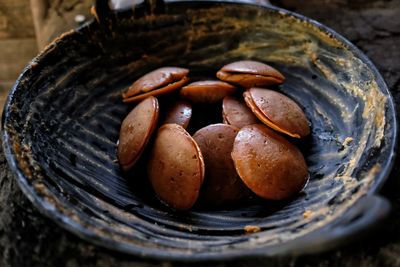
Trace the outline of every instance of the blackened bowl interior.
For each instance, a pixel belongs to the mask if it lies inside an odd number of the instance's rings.
[[[3,119],[3,131],[6,154],[23,190],[39,209],[65,227],[84,238],[104,246],[137,255],[159,258],[191,260],[253,255],[254,253],[271,254],[283,245],[314,231],[338,218],[363,196],[377,190],[388,174],[395,140],[395,126],[393,104],[381,77],[366,57],[345,40],[325,27],[295,15],[272,8],[235,4],[186,4],[167,5],[166,14],[148,18],[133,18],[128,14],[122,14],[111,30],[94,22],[65,34],[50,45],[28,66],[16,84],[8,100]],[[307,187],[296,197],[283,203],[263,201],[244,203],[232,209],[196,209],[186,212],[177,212],[160,205],[147,185],[145,172],[135,170],[128,175],[122,174],[117,162],[116,147],[121,122],[134,105],[121,103],[121,94],[132,82],[145,73],[161,66],[177,66],[190,68],[192,81],[202,77],[215,78],[215,72],[226,63],[245,59],[258,60],[274,66],[286,76],[286,82],[278,89],[299,103],[310,120],[312,133],[306,140],[295,142],[305,154],[309,168],[310,178]],[[244,228],[248,225],[260,227],[260,232],[246,235]],[[220,115],[217,107],[210,117],[216,123]],[[174,101],[174,97],[168,97],[161,101]]]

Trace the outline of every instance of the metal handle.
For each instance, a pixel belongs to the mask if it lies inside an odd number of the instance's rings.
[[[144,1],[145,3],[145,0],[109,0],[109,3],[110,9],[115,10],[120,10],[129,9],[135,6],[143,4]],[[230,0],[232,1],[227,0],[230,2],[248,3],[252,4],[263,5],[271,5],[269,0]],[[177,2],[182,1],[184,0],[165,0],[165,2]]]
[[[110,26],[115,18],[114,13],[117,11],[129,10],[130,9],[139,12],[136,12],[138,16],[145,15],[150,15],[159,14],[164,12],[166,3],[181,2],[189,2],[186,0],[122,0],[95,0],[94,6],[92,12],[95,17],[100,24]],[[208,2],[225,3],[231,2],[232,3],[241,3],[254,4],[262,6],[271,6],[269,0],[208,0]]]
[[[391,205],[387,199],[376,195],[369,196],[366,196],[361,199],[350,209],[334,222],[319,230],[311,233],[290,243],[290,247],[286,247],[295,255],[306,254],[310,254],[322,252],[341,246],[348,244],[357,239],[366,235],[370,232],[387,218],[391,209]]]
[[[122,10],[129,9],[138,5],[139,5],[143,4],[144,0],[110,0],[109,3],[110,9],[115,10]]]
[[[116,19],[115,15],[115,11],[119,11],[129,9],[134,10],[136,16],[151,15],[163,13],[164,9],[164,0],[123,0],[117,1],[115,0],[111,2],[108,0],[95,0],[94,7],[93,5],[92,13],[100,24],[109,27],[111,27]]]

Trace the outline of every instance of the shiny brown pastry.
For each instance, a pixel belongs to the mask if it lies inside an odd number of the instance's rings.
[[[246,105],[243,101],[231,96],[228,96],[223,99],[222,112],[223,119],[224,123],[234,126],[240,129],[241,128],[247,125],[259,123],[258,119]]]
[[[224,66],[217,72],[217,76],[220,80],[242,86],[243,88],[258,87],[276,85],[282,84],[286,78],[282,75],[279,71],[272,67],[266,64],[260,62],[248,60],[244,60],[231,63]]]
[[[215,103],[222,100],[226,95],[231,95],[236,92],[236,87],[228,83],[221,81],[205,80],[207,81],[199,81],[191,83],[185,86],[181,89],[180,94],[183,98],[187,99],[195,103],[204,103],[208,104]]]
[[[296,138],[301,138],[310,134],[310,129],[308,121],[302,109],[293,100],[282,94],[275,91],[261,88],[252,88],[243,93],[246,104],[261,121],[275,130]]]
[[[188,76],[189,70],[184,68],[172,67],[164,67],[155,70],[143,76],[137,80],[128,88],[126,92],[122,94],[123,100],[125,102],[135,102],[141,100],[150,96],[156,96],[168,93],[179,89],[189,81]]]
[[[190,121],[192,114],[192,108],[191,104],[186,101],[181,100],[177,100],[176,102],[169,106],[165,114],[165,117],[161,125],[170,123],[174,123],[179,125],[186,129]]]
[[[197,142],[204,158],[205,166],[205,174],[204,183],[200,192],[200,198],[204,204],[215,206],[229,205],[235,203],[239,200],[248,195],[249,191],[243,183],[237,173],[232,160],[231,155],[235,138],[239,129],[233,126],[225,124],[213,124],[199,130],[193,135],[193,139]]]
[[[159,199],[167,205],[178,210],[188,210],[194,205],[198,197],[201,185],[204,178],[204,161],[198,145],[182,126],[175,124],[165,124],[158,130],[148,164],[148,175],[153,188]]]
[[[232,153],[232,157],[237,171],[242,180],[247,186],[252,191],[261,198],[272,200],[282,200],[290,197],[301,191],[307,182],[308,174],[306,162],[301,152],[291,143],[277,133],[262,124],[256,124],[243,127],[238,133],[235,139]]]
[[[119,163],[123,170],[129,170],[136,162],[142,154],[157,124],[159,113],[159,105],[157,99],[151,96],[139,103],[128,115],[123,121],[120,130],[119,140],[117,152]]]

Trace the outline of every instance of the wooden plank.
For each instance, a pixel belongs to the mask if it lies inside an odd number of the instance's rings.
[[[8,94],[8,92],[12,87],[15,82],[14,80],[10,81],[1,81],[0,84],[0,98],[4,91],[5,92]]]
[[[29,60],[24,61],[20,60],[20,61],[12,63],[0,63],[0,81],[8,80],[13,79],[13,80],[17,78],[27,64],[28,64]]]
[[[0,40],[0,63],[10,62],[11,63],[16,60],[22,59],[21,60],[25,61],[34,57],[38,52],[36,40],[35,38],[24,38],[20,39],[8,39]]]
[[[8,95],[11,88],[14,83],[14,81],[3,81],[5,82],[0,82],[0,114],[2,114],[3,108]]]
[[[0,7],[0,39],[13,38],[18,38],[33,37],[35,36],[32,16],[30,8],[30,3],[26,0],[17,0],[13,2],[6,0],[4,3],[4,0],[1,0]]]
[[[12,6],[16,7],[24,5],[29,5],[29,1],[27,0],[1,0],[0,5],[14,7]]]
[[[36,56],[37,52],[37,47],[35,38],[28,38],[26,39],[18,39],[0,40],[0,81],[15,80],[27,64],[32,58]]]
[[[68,0],[70,1],[62,0],[31,0],[32,11],[33,19],[36,30],[36,35],[39,46],[41,49],[56,37],[62,33],[77,27],[78,25],[75,21],[75,16],[79,14],[85,16],[88,20],[92,17],[89,12],[94,0]]]

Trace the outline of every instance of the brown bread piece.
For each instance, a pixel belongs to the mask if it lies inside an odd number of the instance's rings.
[[[185,77],[182,78],[182,79],[176,82],[172,83],[169,84],[161,88],[157,89],[144,93],[129,97],[123,99],[123,102],[127,103],[140,101],[150,96],[160,96],[177,90],[181,88],[189,81],[189,78]]]
[[[304,158],[301,152],[292,144],[284,138],[266,126],[259,124],[244,126],[238,133],[235,139],[232,153],[232,157],[237,171],[242,180],[250,190],[262,198],[272,200],[282,200],[291,197],[303,189],[307,181],[308,175],[307,166]]]
[[[222,112],[224,123],[234,126],[240,129],[241,128],[247,125],[255,124],[259,122],[257,118],[247,106],[244,102],[234,97],[228,96],[223,99]]]
[[[266,64],[256,61],[246,60],[231,63],[224,66],[217,72],[217,76],[220,80],[242,86],[243,88],[258,87],[276,85],[282,84],[284,82],[285,78],[279,71],[272,67]]]
[[[161,125],[166,124],[174,123],[179,125],[186,129],[190,121],[192,114],[192,108],[191,104],[186,101],[180,100],[178,100],[167,108],[165,115],[166,114],[164,119]]]
[[[154,97],[149,97],[138,104],[128,115],[123,121],[120,130],[119,141],[117,151],[120,166],[125,171],[129,170],[136,162],[139,159],[152,135],[157,123],[159,115],[159,105],[157,99]]]
[[[204,183],[201,190],[200,198],[206,205],[218,206],[229,205],[237,202],[249,193],[249,191],[243,183],[237,173],[232,160],[231,155],[235,138],[239,129],[233,126],[225,124],[213,124],[199,130],[192,136],[199,146],[204,158],[205,166],[205,174]]]
[[[198,145],[182,126],[175,124],[165,124],[158,130],[157,134],[148,164],[148,175],[153,188],[156,194],[161,201],[172,208],[179,210],[188,210],[194,205],[198,197],[201,185],[204,178],[204,161]]]
[[[181,80],[188,76],[189,70],[184,68],[174,67],[163,67],[158,69],[157,69],[148,73],[141,77],[132,84],[122,96],[126,99],[136,95],[149,92],[158,89],[160,89],[170,84]]]
[[[278,92],[271,90],[260,88],[250,88],[248,91],[244,92],[244,98],[247,105],[260,120],[268,126],[278,131],[286,134],[292,137],[298,138],[302,138],[310,134],[310,129],[308,121],[304,113],[297,103],[288,97]]]
[[[180,90],[180,95],[184,98],[189,100],[195,103],[207,103],[205,104],[215,103],[222,100],[225,96],[234,94],[236,90],[236,87],[228,83],[221,81],[205,80],[207,81],[199,81],[191,83],[183,87],[181,91]]]

